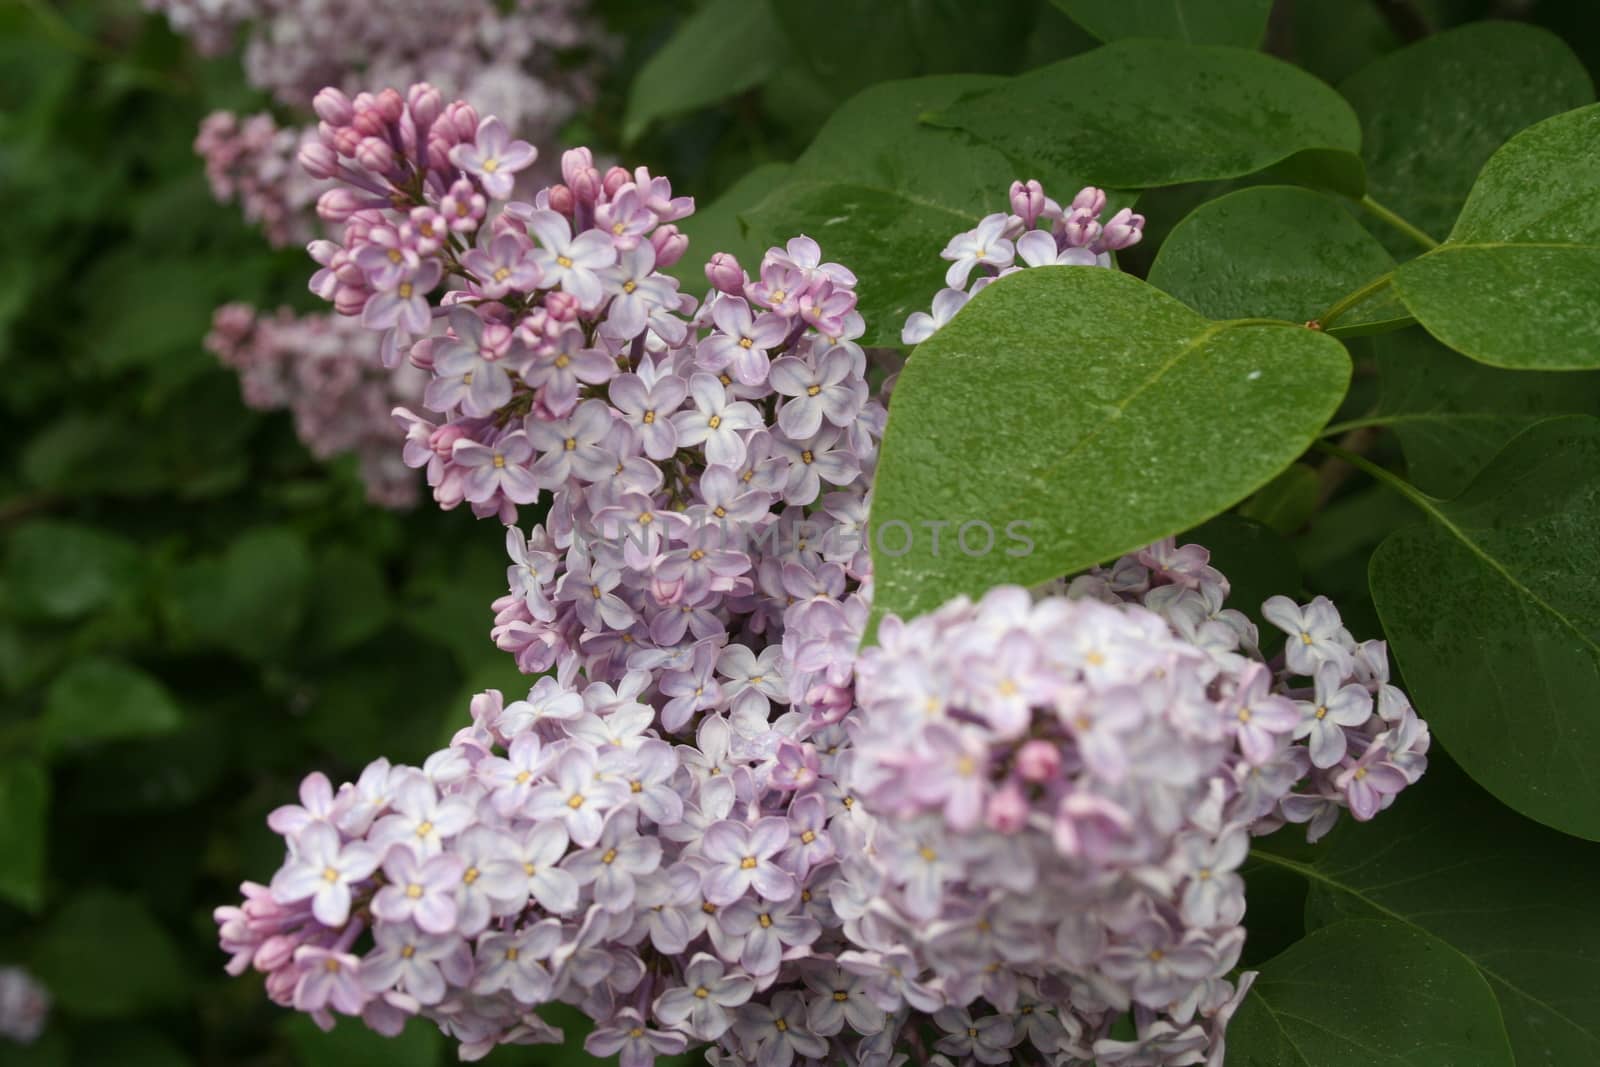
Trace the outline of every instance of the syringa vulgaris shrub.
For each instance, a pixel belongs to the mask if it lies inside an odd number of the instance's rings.
[[[1165,10],[1060,0],[1061,11],[1105,44],[1041,66],[1039,22],[1072,39],[1058,15],[1007,24],[1007,6],[704,5],[636,76],[624,138],[730,93],[773,87],[790,62],[851,89],[794,162],[758,167],[706,210],[658,173],[545,144],[424,84],[321,94],[306,168],[346,190],[325,200],[313,291],[369,331],[385,362],[427,374],[423,403],[397,413],[437,504],[506,524],[507,571],[487,637],[530,679],[460,700],[450,743],[407,764],[396,749],[338,752],[266,817],[284,847],[216,916],[231,973],[261,972],[269,998],[341,1033],[444,1033],[461,1057],[497,1059],[587,1029],[587,1052],[637,1065],[684,1054],[720,1063],[1583,1064],[1600,1058],[1600,933],[1584,890],[1595,878],[1593,538],[1600,122],[1588,73],[1559,37],[1525,24],[1481,21],[1428,35],[1452,16],[1428,5],[1362,5],[1343,53],[1317,38],[1313,4],[1185,3]],[[921,59],[876,85],[851,61],[896,32]],[[562,179],[523,198],[513,180],[543,155]],[[1362,61],[1375,28],[1421,39]],[[484,624],[463,619],[454,640],[482,640]]]

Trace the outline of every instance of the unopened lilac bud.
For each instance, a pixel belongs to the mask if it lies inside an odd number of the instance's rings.
[[[1088,186],[1080,190],[1076,195],[1070,206],[1072,212],[1098,216],[1104,209],[1106,205],[1106,193],[1098,187]]]
[[[355,114],[350,98],[342,91],[334,87],[326,87],[317,92],[312,102],[313,110],[322,121],[334,127],[348,126]]]
[[[499,358],[504,357],[509,350],[513,337],[511,326],[498,322],[485,323],[480,343],[480,350],[484,355]]]
[[[602,190],[600,173],[592,167],[585,170],[576,171],[569,179],[567,183],[574,196],[576,203],[592,207],[598,200]]]
[[[345,285],[341,285],[335,292],[333,301],[336,312],[342,315],[353,317],[361,314],[371,295],[370,291],[363,288],[358,288]]]
[[[1101,237],[1102,227],[1093,215],[1085,214],[1074,209],[1073,213],[1063,220],[1060,226],[1061,235],[1068,247],[1084,248],[1094,245]]]
[[[610,197],[615,196],[618,191],[632,180],[632,176],[623,167],[613,166],[606,172],[602,181],[602,188],[606,196]]]
[[[1013,181],[1010,191],[1011,208],[1013,213],[1021,218],[1025,228],[1032,229],[1045,208],[1047,200],[1040,182],[1031,179],[1025,183]]]
[[[309,141],[302,145],[298,154],[298,161],[303,170],[314,179],[327,179],[335,176],[338,171],[338,157],[334,149],[323,143]]]
[[[253,959],[254,967],[264,972],[275,971],[289,962],[300,943],[296,938],[284,935],[274,935],[265,939],[258,948]]]
[[[563,291],[554,291],[547,294],[544,302],[547,315],[554,321],[565,322],[576,320],[580,307],[577,297]]]
[[[385,173],[393,167],[395,160],[394,151],[387,142],[377,137],[366,137],[356,149],[355,158],[360,166],[375,173]]]
[[[984,814],[985,824],[997,832],[1007,834],[1017,833],[1027,825],[1029,811],[1029,801],[1016,782],[1008,782],[989,797]]]
[[[375,99],[379,112],[387,122],[393,123],[399,120],[405,109],[405,101],[398,91],[392,88],[388,88],[379,93]]]
[[[656,267],[664,269],[673,266],[682,259],[689,246],[689,239],[674,225],[668,224],[659,227],[650,234],[650,242],[655,251]]]
[[[548,198],[548,204],[550,209],[562,215],[570,216],[573,210],[575,199],[571,189],[561,183],[550,187]]]
[[[1035,783],[1042,783],[1050,780],[1056,776],[1061,766],[1061,756],[1058,746],[1042,740],[1031,740],[1024,743],[1018,750],[1016,758],[1016,769],[1024,780]]]
[[[1142,239],[1142,230],[1145,220],[1143,216],[1133,213],[1131,209],[1124,208],[1105,224],[1101,241],[1103,248],[1109,251],[1121,250],[1137,244]]]
[[[430,127],[441,115],[444,105],[442,96],[438,89],[427,82],[412,85],[408,93],[408,106],[417,125],[422,128]]]
[[[448,105],[436,125],[443,128],[453,144],[473,140],[480,125],[477,113],[471,106],[460,100]]]
[[[564,151],[561,161],[561,166],[563,181],[570,186],[575,183],[577,175],[594,169],[593,157],[589,149],[585,147],[580,147]]]
[[[364,136],[353,124],[332,131],[332,137],[324,141],[342,157],[348,158],[353,157]]]
[[[705,267],[705,274],[711,285],[720,292],[731,295],[742,295],[747,279],[743,269],[735,257],[729,253],[719,252],[713,255]]]
[[[318,217],[331,224],[343,223],[360,208],[358,195],[351,187],[339,186],[327,190],[318,198],[316,209]]]

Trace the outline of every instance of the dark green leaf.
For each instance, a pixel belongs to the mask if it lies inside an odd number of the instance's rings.
[[[149,1009],[172,1005],[183,997],[187,980],[174,941],[137,899],[104,889],[88,889],[75,896],[46,926],[32,959],[33,968],[61,1007],[75,1014],[98,1018],[124,1017]]]
[[[308,1017],[298,1016],[284,1021],[280,1029],[294,1050],[302,1067],[347,1067],[354,1064],[383,1064],[387,1067],[436,1067],[444,1046],[444,1038],[437,1026],[426,1020],[413,1019],[397,1038],[388,1038],[374,1032],[355,1019],[342,1019],[331,1031],[323,1032]]]
[[[6,580],[16,608],[27,612],[60,619],[79,617],[104,606],[138,582],[141,561],[137,547],[124,538],[84,524],[39,518],[20,527],[11,535],[6,562]]]
[[[1426,232],[1440,238],[1450,231],[1481,167],[1501,144],[1533,122],[1592,101],[1594,91],[1582,66],[1561,39],[1539,28],[1511,22],[1483,22],[1452,29],[1386,55],[1347,80],[1340,88],[1361,118],[1363,153],[1371,195]],[[1415,254],[1417,245],[1383,227],[1379,234],[1396,253]]]
[[[369,638],[387,623],[392,613],[389,590],[383,573],[369,554],[352,549],[334,547],[316,561],[315,578],[311,587],[307,642],[320,651],[337,652]]]
[[[1452,756],[1484,787],[1521,813],[1577,836],[1600,840],[1600,572],[1592,565],[1600,552],[1600,419],[1576,416],[1541,421],[1511,441],[1460,496],[1446,504],[1405,489],[1426,515],[1428,522],[1398,531],[1381,545],[1371,560],[1371,587],[1386,633],[1417,707]]]
[[[0,764],[0,837],[0,896],[29,911],[36,911],[42,906],[50,787],[48,775],[38,764],[12,761]]]
[[[1304,463],[1297,463],[1286,469],[1239,508],[1239,515],[1262,524],[1285,536],[1293,534],[1308,522],[1316,510],[1320,500],[1321,484],[1316,469]]]
[[[297,630],[304,613],[312,564],[303,537],[288,528],[257,527],[238,538],[221,558],[193,564],[174,581],[179,610],[197,639],[217,644],[249,659],[266,660],[281,650]]]
[[[1348,920],[1317,930],[1267,963],[1227,1031],[1228,1067],[1344,1067],[1356,1063],[1377,1067],[1515,1067],[1505,1028],[1490,988],[1472,966],[1436,938],[1398,922]]]
[[[1446,244],[1398,268],[1394,283],[1400,297],[1425,328],[1446,345],[1484,363],[1510,368],[1554,370],[1600,368],[1600,217],[1600,105],[1592,105],[1544,121],[1520,133],[1492,156],[1482,171]]]
[[[1110,41],[1125,37],[1167,38],[1196,44],[1232,45],[1247,48],[1259,47],[1273,0],[1053,0],[1054,4],[1101,40]]]
[[[1448,350],[1418,328],[1374,339],[1382,395],[1372,417],[1355,421],[1390,427],[1399,439],[1404,450],[1409,480],[1427,493],[1445,498],[1463,491],[1472,477],[1511,439],[1534,422],[1559,414],[1600,414],[1600,373],[1560,373],[1503,370],[1476,363]]]
[[[182,713],[164,685],[140,669],[112,659],[92,658],[76,661],[54,680],[49,690],[40,729],[42,743],[50,750],[63,752],[96,744],[159,734],[178,728]]]
[[[1318,318],[1339,299],[1393,269],[1394,261],[1372,237],[1332,198],[1303,188],[1255,185],[1202,204],[1170,233],[1149,273],[1149,281],[1211,318],[1272,317],[1300,323]],[[1341,329],[1394,318],[1374,300],[1337,319]]]
[[[1254,859],[1302,875],[1309,884],[1308,916],[1323,923],[1349,917],[1399,921],[1442,940],[1479,970],[1496,996],[1518,1067],[1562,1067],[1600,1062],[1600,1017],[1593,1008],[1600,1000],[1600,912],[1594,908],[1591,887],[1600,881],[1600,850],[1517,817],[1473,785],[1448,761],[1436,759],[1421,780],[1369,825],[1345,823],[1303,858],[1278,837],[1266,839],[1253,852]]]
[[[960,593],[975,594],[1000,583],[1033,584],[1119,555],[1216,515],[1268,481],[1305,449],[1343,397],[1351,366],[1340,343],[1312,330],[1257,322],[1211,322],[1129,275],[1094,268],[1052,267],[1020,271],[985,288],[953,321],[914,351],[896,389],[875,484],[872,523],[876,612],[915,616]],[[934,549],[931,533],[945,523],[942,548]],[[974,523],[963,551],[957,534]],[[984,552],[984,530],[993,531],[995,543]]]
[[[1028,172],[1077,172],[1096,185],[1126,189],[1247,175],[1310,151],[1334,154],[1322,161],[1343,157],[1341,190],[1360,194],[1347,178],[1358,167],[1359,125],[1348,104],[1324,83],[1279,60],[1239,49],[1131,39],[1023,75],[1001,86],[954,103],[934,119],[940,124],[957,127],[1003,151]]]
[[[690,111],[760,84],[780,65],[787,44],[773,13],[769,0],[711,0],[685,19],[670,39],[633,76],[622,130],[625,141],[633,141],[656,119]]]

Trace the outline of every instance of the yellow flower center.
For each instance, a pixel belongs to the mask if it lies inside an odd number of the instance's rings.
[[[757,868],[758,863],[757,859],[752,856],[745,856],[740,862],[740,868],[746,870]]]

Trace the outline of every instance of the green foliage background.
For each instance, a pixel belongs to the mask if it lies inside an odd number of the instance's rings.
[[[26,963],[57,1000],[47,1036],[26,1051],[0,1041],[0,1064],[442,1064],[454,1055],[429,1027],[389,1044],[347,1024],[328,1035],[264,1002],[257,979],[226,979],[209,910],[277,866],[279,843],[262,822],[311,768],[346,778],[376,754],[414,762],[449,738],[473,691],[518,684],[514,667],[487,642],[488,602],[504,588],[500,537],[464,514],[378,512],[365,504],[352,466],[314,464],[284,418],[245,410],[234,378],[200,347],[213,307],[228,300],[312,308],[300,252],[272,253],[230,208],[213,205],[190,142],[211,107],[264,107],[229,60],[202,62],[131,0],[0,0],[0,181],[9,209],[0,253],[0,787],[0,963]],[[1058,197],[1085,179],[1132,191],[1152,228],[1123,265],[1183,302],[1143,293],[1172,335],[1209,334],[1201,316],[1310,318],[1347,290],[1416,256],[1415,244],[1307,185],[1339,188],[1364,169],[1367,191],[1443,240],[1487,157],[1530,122],[1591,101],[1600,41],[1592,4],[1533,3],[1530,26],[1473,25],[1512,6],[1485,0],[1421,0],[1410,7],[1441,35],[1397,57],[1404,26],[1355,0],[1196,2],[846,0],[606,0],[598,6],[626,47],[600,102],[564,138],[663,172],[700,201],[683,279],[717,247],[747,253],[844,210],[873,222],[825,248],[858,271],[872,338],[896,344],[899,323],[938,289],[942,240],[1000,204],[1011,177],[1045,176]],[[1451,530],[1487,530],[1527,586],[1539,588],[1538,561],[1517,560],[1517,547],[1568,532],[1593,571],[1594,494],[1573,501],[1559,487],[1594,476],[1596,372],[1542,376],[1502,357],[1469,364],[1417,328],[1348,341],[1355,376],[1340,401],[1345,366],[1328,339],[1293,334],[1292,351],[1325,367],[1333,388],[1283,398],[1293,448],[1267,433],[1225,486],[1199,484],[1176,512],[1213,513],[1249,497],[1196,533],[1251,606],[1273,592],[1333,595],[1358,635],[1381,634],[1380,609],[1401,663],[1449,700],[1418,705],[1445,743],[1428,778],[1374,825],[1343,827],[1319,850],[1269,838],[1252,858],[1249,964],[1273,961],[1234,1029],[1242,1063],[1342,1065],[1355,1044],[1396,1041],[1369,993],[1436,982],[1434,1019],[1465,1044],[1396,1049],[1394,1063],[1600,1063],[1600,942],[1592,900],[1600,847],[1517,815],[1452,766],[1452,756],[1521,812],[1565,829],[1596,826],[1558,787],[1592,770],[1596,719],[1582,662],[1558,668],[1570,691],[1520,727],[1542,731],[1552,776],[1526,793],[1477,768],[1496,754],[1493,724],[1524,710],[1515,701],[1476,711],[1472,665],[1429,656],[1443,642],[1426,597],[1478,564]],[[1262,46],[1306,70],[1291,108],[1306,136],[1274,130],[1230,155],[1180,121],[1135,158],[1073,156],[1051,128],[1005,128],[1019,98],[1115,142],[1117,114],[1098,120],[1082,100],[1170,99],[1174,65],[1210,78],[1207,53],[1174,45],[1116,44],[1069,68],[1051,67],[1115,37],[1172,36],[1171,14],[1208,7],[1212,17],[1180,22],[1196,45]],[[1290,466],[1336,404],[1338,426],[1378,470],[1403,470],[1420,492],[1456,498],[1421,515],[1391,487],[1314,454]],[[1464,284],[1414,260],[1393,283],[1431,329],[1425,299]],[[1358,306],[1336,332],[1359,335],[1408,316],[1392,295]],[[1530,636],[1503,631],[1479,636],[1539,685]],[[1464,618],[1492,596],[1517,597],[1489,572],[1444,605]],[[488,1063],[586,1063],[574,1044],[563,1050],[499,1050]],[[1263,92],[1252,62],[1223,59],[1243,102]],[[1594,302],[1581,262],[1542,266]],[[1306,998],[1295,974],[1313,966],[1338,996]],[[1125,533],[1109,529],[1084,559],[1063,550],[1065,566],[1091,563]],[[1579,338],[1545,365],[1589,366]],[[1497,477],[1527,484],[1544,511],[1498,489]],[[1235,345],[1215,357],[1250,364],[1256,353]]]

